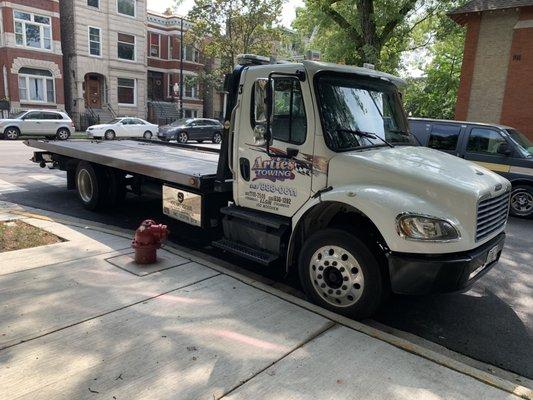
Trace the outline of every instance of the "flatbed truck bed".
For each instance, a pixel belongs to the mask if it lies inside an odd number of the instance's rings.
[[[94,163],[100,165],[117,169],[185,187],[201,190],[209,190],[216,176],[219,156],[218,150],[197,146],[177,145],[144,140],[124,140],[104,141],[72,140],[63,142],[31,139],[24,142],[30,147],[44,151],[42,152]]]

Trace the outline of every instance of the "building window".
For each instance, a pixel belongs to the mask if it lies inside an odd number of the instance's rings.
[[[19,96],[21,101],[39,102],[46,103],[55,103],[55,85],[53,77],[50,71],[31,68],[21,68],[19,71]]]
[[[135,36],[121,33],[118,33],[118,58],[128,60],[135,60]]]
[[[17,45],[47,50],[51,50],[52,46],[51,37],[51,21],[50,17],[33,14],[25,12],[15,11],[14,12],[15,36]]]
[[[101,56],[101,29],[99,28],[94,27],[90,27],[88,28],[89,38],[89,51],[90,55],[95,56]]]
[[[136,79],[118,78],[118,101],[119,105],[136,105]]]
[[[198,87],[197,83],[193,82],[189,82],[185,81],[184,84],[184,97],[191,98],[197,98],[198,96]]]
[[[184,46],[184,53],[183,58],[187,61],[195,62],[198,63],[199,61],[199,51],[191,45],[188,45]]]
[[[160,57],[160,41],[161,37],[159,34],[151,33],[150,34],[150,56],[153,57]]]
[[[118,13],[130,16],[135,17],[135,14],[136,0],[117,0],[117,7]]]
[[[92,7],[99,8],[99,0],[87,0],[87,5]]]
[[[198,111],[196,110],[188,109],[184,109],[184,118],[197,118],[198,116]]]

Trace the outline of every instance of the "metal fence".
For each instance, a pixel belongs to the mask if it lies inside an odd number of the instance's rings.
[[[93,125],[100,124],[100,116],[96,115],[92,115],[89,113],[73,113],[71,116],[77,131],[85,131],[88,127]]]

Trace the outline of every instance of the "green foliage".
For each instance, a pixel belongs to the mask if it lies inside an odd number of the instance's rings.
[[[281,12],[283,0],[195,0],[195,5],[189,13],[188,17],[195,26],[187,35],[187,39],[201,47],[202,53],[209,57],[216,58],[221,60],[220,70],[225,71],[230,71],[235,63],[237,55],[243,53],[251,53],[270,56],[273,49],[273,43],[280,41],[281,31],[276,27],[277,17]]]

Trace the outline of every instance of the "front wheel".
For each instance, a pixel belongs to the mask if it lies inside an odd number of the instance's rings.
[[[182,144],[187,143],[188,139],[188,134],[185,132],[179,132],[177,136],[177,141]]]
[[[146,131],[143,135],[143,138],[149,140],[152,138],[152,133],[150,131]]]
[[[20,131],[18,128],[14,127],[10,127],[5,130],[4,133],[5,138],[9,140],[15,140],[19,137],[20,133]]]
[[[222,137],[220,133],[218,132],[216,133],[215,133],[213,137],[212,142],[216,144],[220,144],[222,140]]]
[[[514,187],[512,192],[510,202],[510,214],[517,217],[528,218],[533,218],[533,187],[524,185]]]
[[[336,229],[326,229],[312,235],[306,242],[300,254],[298,266],[301,284],[306,294],[311,301],[330,310],[356,319],[360,319],[368,317],[375,313],[383,301],[385,290],[383,279],[378,262],[366,245],[354,236],[342,230]]]
[[[110,130],[109,130],[105,132],[104,137],[107,140],[114,140],[116,136],[114,131]]]

